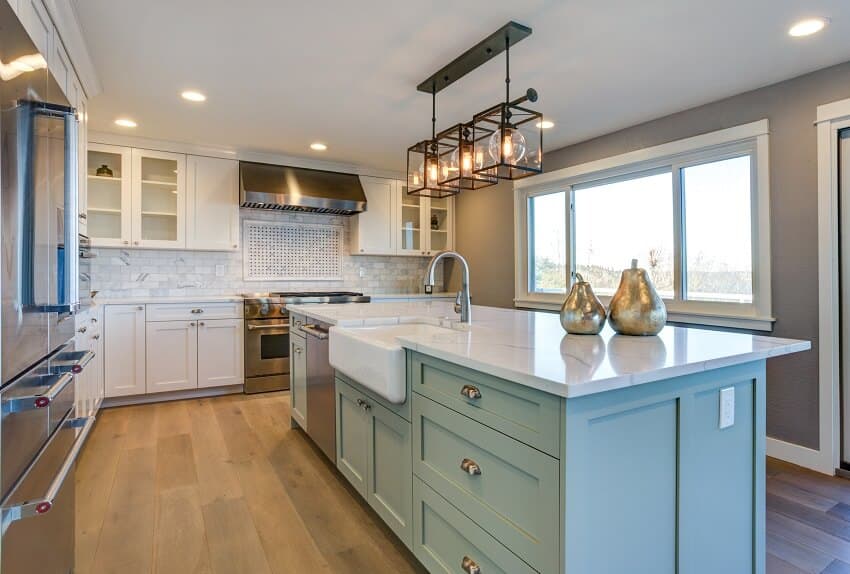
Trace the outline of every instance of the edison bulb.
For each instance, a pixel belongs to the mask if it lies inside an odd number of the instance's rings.
[[[468,175],[472,169],[472,155],[468,150],[463,152],[462,158],[462,162],[461,167],[463,175]]]
[[[504,158],[505,163],[515,164],[521,161],[525,157],[526,151],[526,141],[520,130],[513,128],[505,128],[504,133],[504,138],[501,138],[501,132],[497,131],[492,134],[489,140],[489,154],[493,160],[498,163]],[[500,152],[503,154],[500,158]]]
[[[431,160],[428,165],[428,180],[429,184],[433,184],[436,182],[438,175],[438,170],[437,161]]]

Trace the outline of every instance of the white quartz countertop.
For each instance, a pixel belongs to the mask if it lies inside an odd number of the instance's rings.
[[[422,322],[445,326],[447,330],[429,331],[427,335],[409,335],[398,337],[400,346],[550,393],[569,398],[582,396],[758,360],[809,350],[812,345],[805,341],[695,328],[667,326],[657,337],[634,337],[617,335],[607,326],[599,336],[568,335],[561,329],[558,314],[472,306],[472,325],[461,325],[450,301],[409,301],[400,302],[330,305],[288,305],[289,310],[341,328],[412,322]]]
[[[243,295],[228,295],[224,296],[156,296],[102,297],[95,297],[93,301],[98,305],[139,304],[156,304],[179,303],[202,303],[225,302],[238,302],[243,300]]]

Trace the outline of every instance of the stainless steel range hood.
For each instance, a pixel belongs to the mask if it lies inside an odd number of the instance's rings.
[[[353,215],[366,210],[366,197],[357,175],[294,167],[248,162],[240,162],[240,203],[242,207],[262,209]]]

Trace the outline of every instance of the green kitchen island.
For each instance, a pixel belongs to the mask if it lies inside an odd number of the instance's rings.
[[[532,572],[578,574],[765,573],[765,362],[771,357],[810,349],[808,342],[691,328],[667,327],[658,337],[623,337],[606,329],[600,336],[565,335],[553,314],[473,307],[473,325],[459,325],[448,303],[292,306],[290,312],[335,325],[330,331],[331,363],[336,366],[337,467],[429,571],[476,574]],[[391,339],[405,358],[399,382],[405,392],[388,394],[378,384],[381,365],[364,353],[346,357],[346,340],[392,348]],[[403,327],[414,322],[432,326],[418,330]]]

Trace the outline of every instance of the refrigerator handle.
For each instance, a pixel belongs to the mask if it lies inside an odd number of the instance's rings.
[[[61,283],[63,287],[62,297],[58,304],[41,304],[35,301],[34,293],[35,271],[32,261],[34,222],[35,213],[33,207],[27,202],[26,218],[30,220],[22,223],[27,232],[29,257],[24,258],[28,266],[21,276],[24,283],[22,290],[24,307],[43,313],[75,314],[79,308],[79,269],[78,200],[78,147],[77,130],[78,121],[75,109],[65,106],[36,102],[18,102],[27,112],[22,120],[27,122],[19,127],[26,131],[28,140],[25,144],[31,155],[32,152],[35,126],[33,120],[34,115],[40,115],[63,118],[64,124],[64,185],[63,258]],[[34,167],[30,158],[27,168],[29,179],[34,177]],[[28,182],[28,194],[34,193],[32,183]]]

